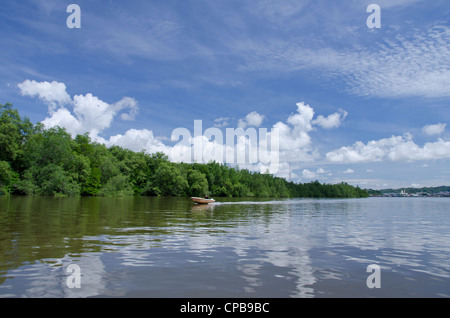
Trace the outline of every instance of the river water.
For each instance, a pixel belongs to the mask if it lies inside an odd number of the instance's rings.
[[[266,297],[283,298],[306,297],[450,297],[450,198],[402,198],[257,200],[253,199],[220,199],[213,205],[202,206],[194,205],[189,199],[144,197],[122,198],[61,198],[0,196],[0,297],[209,297]],[[371,270],[370,264],[378,266],[378,270]]]

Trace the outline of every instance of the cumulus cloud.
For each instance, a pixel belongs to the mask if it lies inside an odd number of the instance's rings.
[[[99,135],[104,129],[109,128],[116,117],[119,113],[122,120],[132,120],[138,111],[138,104],[133,98],[125,97],[113,104],[108,104],[90,93],[83,95],[75,95],[72,99],[66,90],[66,85],[55,81],[51,82],[39,82],[26,80],[18,85],[22,95],[33,97],[37,97],[48,105],[49,116],[41,122],[48,128],[56,126],[64,127],[72,135],[87,133],[95,140],[101,140]]]
[[[298,149],[306,146],[311,143],[311,139],[308,133],[312,130],[312,126],[311,122],[314,115],[314,111],[313,108],[303,102],[299,102],[297,105],[297,113],[293,114],[287,119],[287,123],[281,122],[281,121],[275,124],[274,127],[278,128],[280,132],[280,140],[282,141],[281,145],[282,149]]]
[[[316,129],[315,125],[319,126],[325,129],[335,128],[339,126],[347,115],[347,112],[343,110],[327,116],[320,115],[314,120],[315,113],[314,109],[309,105],[304,102],[296,103],[297,111],[289,116],[285,122],[281,121],[276,123],[273,127],[277,129],[279,133],[280,155],[280,160],[284,162],[294,163],[307,162],[312,162],[320,157],[317,148],[314,147],[310,133]]]
[[[106,138],[101,135],[117,119],[132,120],[139,112],[138,103],[133,98],[125,97],[115,103],[107,103],[91,93],[76,95],[72,97],[67,93],[65,84],[56,82],[39,82],[27,80],[19,84],[20,92],[25,96],[37,97],[48,105],[49,116],[42,121],[46,128],[58,126],[66,128],[73,136],[87,132],[94,141],[110,146],[116,145],[136,151],[145,151],[149,153],[160,152],[166,153],[172,161],[181,161],[185,162],[214,160],[218,162],[237,163],[241,167],[255,171],[275,173],[280,176],[288,177],[293,175],[297,177],[292,171],[299,168],[301,163],[312,162],[320,157],[317,149],[313,146],[310,134],[316,126],[328,129],[338,127],[347,114],[344,110],[328,116],[320,116],[314,119],[315,113],[313,108],[304,102],[296,103],[297,109],[286,120],[277,122],[263,135],[261,131],[254,128],[260,127],[266,117],[255,111],[248,114],[241,121],[238,129],[226,128],[235,132],[237,142],[230,145],[225,142],[227,138],[219,128],[215,127],[202,131],[203,135],[192,137],[189,131],[183,127],[181,143],[177,136],[172,141],[177,143],[171,147],[167,145],[150,130],[146,129],[130,129],[124,133]],[[347,160],[348,155],[344,149],[328,154],[329,161]],[[325,172],[322,168],[315,172],[305,170],[302,177],[312,177]],[[216,126],[227,126],[229,118],[220,117],[215,120]],[[201,158],[195,151],[197,145],[201,145]],[[253,133],[260,134],[254,138],[248,134]],[[243,136],[238,134],[243,131]]]
[[[313,161],[319,157],[317,150],[313,148],[310,132],[314,129],[311,122],[314,116],[314,111],[312,107],[300,101],[297,105],[297,112],[291,115],[287,118],[286,122],[280,121],[273,125],[272,129],[276,129],[278,133],[279,143],[280,161],[292,163],[307,162]]]
[[[318,127],[329,129],[337,127],[341,124],[347,113],[342,110],[328,116],[320,116],[314,119],[315,113],[314,108],[304,102],[298,102],[296,110],[284,121],[278,121],[268,130],[266,138],[259,135],[256,142],[250,138],[238,137],[235,150],[234,145],[225,145],[209,138],[196,139],[191,137],[189,131],[179,131],[185,134],[184,143],[179,143],[172,148],[173,159],[179,161],[187,161],[194,157],[192,150],[196,142],[202,145],[203,155],[218,162],[224,162],[225,158],[230,158],[245,154],[247,161],[250,157],[260,153],[261,147],[267,152],[266,159],[277,157],[277,162],[274,167],[272,160],[268,165],[269,160],[250,164],[239,163],[239,167],[264,173],[268,169],[271,173],[275,169],[277,176],[290,177],[299,177],[292,171],[300,168],[301,163],[314,161],[320,157],[318,150],[314,147],[310,133]],[[259,127],[266,117],[254,111],[239,121],[239,129],[247,129],[243,133],[250,133],[255,127]],[[325,170],[319,168],[316,172],[304,173],[312,178],[318,174],[324,174]],[[219,127],[222,122],[228,123],[229,118],[217,118],[215,126]],[[272,139],[277,139],[277,149],[273,149]],[[219,133],[219,139],[226,137]],[[238,131],[231,128],[226,128],[230,131]]]
[[[314,108],[304,102],[298,102],[296,112],[290,115],[286,121],[280,121],[273,125],[272,129],[276,129],[278,133],[279,143],[280,170],[279,175],[287,176],[292,174],[292,170],[301,168],[301,163],[312,162],[320,158],[319,150],[314,146],[310,133],[316,129],[315,125],[328,129],[338,127],[346,115],[345,111],[341,110],[337,113],[330,115],[326,117],[321,115],[314,120],[315,113]],[[319,169],[315,172],[305,169],[302,173],[302,177],[308,179],[313,179],[319,174],[325,173],[324,169]],[[285,166],[280,163],[287,163]]]
[[[33,80],[28,80],[28,79],[18,85],[19,88],[23,96],[37,97],[50,106],[50,111],[52,111],[59,105],[71,104],[71,99],[69,94],[67,93],[65,84],[54,81],[50,82],[45,81],[43,82],[37,82]]]
[[[214,127],[204,131],[202,136],[192,136],[189,130],[185,128],[180,128],[173,131],[172,138],[177,144],[171,148],[170,158],[175,161],[189,162],[193,160],[198,162],[203,159],[203,163],[212,160],[229,163],[237,162],[240,168],[248,169],[254,171],[275,173],[279,176],[286,177],[299,177],[292,171],[298,169],[303,162],[311,162],[319,158],[318,151],[313,146],[310,134],[314,129],[313,121],[315,112],[313,108],[304,102],[298,102],[296,111],[289,116],[286,120],[277,122],[265,134],[255,128],[261,125],[265,117],[257,112],[252,112],[242,119],[237,129],[227,128],[226,137],[218,127],[220,122],[228,122],[229,118],[216,118]],[[229,133],[236,134],[236,143],[230,144],[224,142],[227,138]],[[194,150],[201,145],[202,159]],[[245,156],[245,162],[237,160],[237,156]],[[325,173],[324,169],[319,169],[317,173]],[[275,156],[277,160],[274,164]]]
[[[50,113],[50,116],[43,120],[43,124],[47,127],[61,126],[66,128],[68,132],[74,135],[88,132],[94,139],[105,129],[110,127],[113,121],[120,111],[126,109],[130,109],[130,113],[121,115],[122,119],[129,119],[133,117],[136,111],[136,102],[130,98],[125,98],[114,104],[109,104],[89,93],[85,95],[77,95],[73,97],[73,113],[66,108],[62,107]]]
[[[114,145],[129,149],[136,152],[143,151],[150,153],[162,152],[167,154],[170,153],[170,147],[166,146],[163,142],[156,138],[151,130],[143,129],[139,130],[135,129],[130,129],[123,135],[119,134],[114,136],[110,136],[109,140],[104,140],[103,143],[108,146],[114,146]]]
[[[424,133],[431,136],[432,135],[438,135],[442,134],[445,130],[446,126],[446,124],[440,123],[437,124],[429,125],[423,127],[422,130]]]
[[[347,112],[341,109],[337,112],[326,117],[319,115],[312,123],[320,126],[325,129],[330,129],[339,127],[348,114]]]
[[[271,128],[268,133],[269,138],[274,137],[273,132],[275,132],[279,147],[277,153],[279,160],[277,167],[277,175],[285,177],[298,177],[291,172],[296,169],[300,168],[301,163],[314,161],[320,157],[318,150],[314,147],[310,133],[314,130],[316,126],[328,129],[334,128],[339,126],[345,117],[347,113],[342,110],[334,114],[327,116],[320,116],[314,119],[315,113],[314,108],[304,102],[298,102],[296,111],[289,116],[285,121],[277,121]],[[266,117],[254,111],[239,121],[238,126],[243,129],[250,127],[259,127]],[[266,166],[260,165],[261,172],[265,172]],[[257,148],[253,147],[250,152],[258,152]],[[310,173],[304,172],[311,177],[313,172]],[[259,140],[259,144],[264,143],[264,140]],[[270,149],[267,145],[265,149]],[[318,173],[322,173],[319,169]]]
[[[214,126],[211,136],[206,135],[207,130],[201,132],[205,135],[191,137],[189,130],[183,141],[171,147],[165,144],[148,129],[130,129],[124,133],[106,138],[101,136],[102,132],[111,126],[115,119],[132,120],[138,113],[138,103],[133,98],[125,97],[111,105],[90,93],[70,97],[63,83],[53,82],[39,82],[27,80],[18,85],[23,95],[38,98],[48,105],[49,116],[42,121],[45,127],[62,126],[73,135],[88,132],[93,140],[109,146],[116,145],[136,151],[145,151],[149,153],[162,152],[166,153],[172,161],[193,162],[199,159],[194,149],[197,144],[202,144],[202,162],[213,160],[218,162],[237,163],[243,168],[264,173],[268,171],[284,177],[299,177],[292,171],[300,168],[302,163],[315,161],[320,158],[317,148],[313,144],[310,133],[318,127],[329,129],[339,127],[348,113],[342,110],[327,116],[320,115],[315,118],[315,110],[304,102],[296,103],[297,109],[286,120],[275,123],[267,132],[266,136],[259,135],[255,140],[248,136],[237,136],[237,142],[230,145],[225,143],[226,137],[220,129]],[[359,141],[350,146],[341,147],[326,154],[326,160],[331,163],[354,163],[384,161],[408,161],[446,159],[450,159],[450,141],[440,138],[436,141],[426,143],[422,146],[417,145],[409,133],[402,136],[393,136],[364,143]],[[245,133],[250,132],[261,125],[266,117],[255,111],[247,115],[242,121],[241,127],[248,127]],[[423,127],[423,132],[429,135],[438,135],[444,132],[446,124],[440,123]],[[302,178],[313,179],[326,173],[322,167],[313,172],[307,169],[300,170]],[[228,123],[229,118],[218,118],[215,123],[224,125]],[[245,154],[244,162],[233,160]],[[276,150],[273,146],[272,140],[276,140]],[[343,173],[354,173],[349,169]],[[266,152],[261,154],[261,148]],[[275,154],[277,159],[274,165]]]
[[[82,126],[80,121],[75,117],[72,114],[67,108],[61,108],[53,112],[51,116],[44,119],[42,122],[46,128],[49,128],[57,126],[64,127],[67,131],[73,135],[79,134],[87,131]]]
[[[404,161],[432,160],[441,159],[450,159],[450,142],[440,138],[436,141],[426,143],[421,147],[414,142],[410,133],[403,136],[393,136],[377,140],[370,141],[365,144],[359,141],[351,146],[347,146],[327,153],[326,157],[328,161],[336,163],[351,163],[374,162],[386,160],[399,162]]]
[[[265,118],[265,116],[258,113],[259,112],[254,111],[250,113],[246,115],[247,116],[243,119],[239,119],[238,126],[238,127],[243,128],[248,127],[246,126],[257,127],[261,126],[262,123]]]

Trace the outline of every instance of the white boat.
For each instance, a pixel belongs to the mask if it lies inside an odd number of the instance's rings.
[[[202,204],[206,204],[213,203],[216,201],[213,199],[209,199],[197,197],[191,197],[191,198],[195,203]]]

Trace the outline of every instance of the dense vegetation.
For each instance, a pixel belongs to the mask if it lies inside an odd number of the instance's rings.
[[[367,197],[367,191],[344,183],[336,184],[321,184],[317,181],[305,184],[296,184],[281,178],[225,166],[214,162],[202,164],[171,163],[163,153],[148,154],[143,152],[135,152],[115,146],[108,148],[102,144],[92,142],[87,134],[78,135],[74,138],[61,127],[46,129],[40,123],[33,125],[28,118],[22,118],[12,104],[0,105],[0,193],[33,195],[94,196],[126,196],[137,195],[160,196],[202,196],[207,193],[212,196],[239,197]]]

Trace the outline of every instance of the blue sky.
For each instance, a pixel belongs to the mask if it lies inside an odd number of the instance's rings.
[[[367,188],[450,185],[450,132],[450,6],[447,0],[424,1],[420,0],[274,1],[215,0],[153,1],[91,1],[74,0],[18,1],[4,0],[0,5],[0,34],[2,41],[0,72],[0,103],[10,102],[34,122],[64,126],[72,134],[88,132],[94,140],[135,150],[170,151],[177,144],[170,139],[175,128],[182,127],[194,131],[194,120],[202,120],[203,128],[216,127],[221,129],[242,127],[268,128],[281,127],[280,146],[280,165],[276,174],[298,182],[317,180],[327,183],[344,181]],[[372,3],[378,4],[381,10],[381,28],[368,29],[366,7]],[[81,7],[81,28],[68,28],[66,7],[73,2]]]

